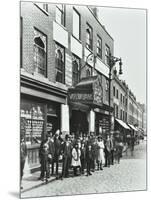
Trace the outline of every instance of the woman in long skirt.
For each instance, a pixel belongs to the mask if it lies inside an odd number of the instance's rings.
[[[103,170],[102,165],[103,164],[105,163],[104,152],[104,143],[102,137],[99,136],[98,139],[97,145],[98,149],[97,160],[98,166],[98,170]]]

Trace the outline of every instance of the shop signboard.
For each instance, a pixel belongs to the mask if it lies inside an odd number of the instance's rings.
[[[103,102],[103,92],[101,84],[100,78],[96,76],[95,80],[94,77],[92,78],[94,79],[93,82],[91,81],[92,77],[88,78],[88,80],[85,79],[86,83],[90,78],[91,84],[88,86],[83,83],[79,88],[80,83],[77,87],[70,89],[69,90],[69,94],[68,96],[70,101],[75,102],[81,102],[85,104],[89,104],[89,103],[93,104],[97,104],[97,105],[101,106]]]

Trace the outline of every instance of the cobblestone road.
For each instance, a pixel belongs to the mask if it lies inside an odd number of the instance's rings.
[[[115,164],[109,168],[106,168],[102,171],[97,171],[93,173],[93,175],[88,177],[86,176],[73,177],[61,180],[56,180],[47,184],[23,193],[22,193],[21,197],[36,197],[45,196],[68,195],[78,194],[101,193],[111,192],[124,191],[129,191],[146,190],[146,142],[144,141],[135,147],[134,155],[132,157],[129,151],[127,155],[124,155],[120,163],[121,164]]]

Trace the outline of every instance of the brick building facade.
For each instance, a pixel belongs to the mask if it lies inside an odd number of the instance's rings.
[[[114,55],[114,40],[102,25],[98,19],[98,12],[97,8],[85,6],[56,4],[25,2],[21,2],[20,7],[21,11],[20,22],[20,35],[21,69],[20,73],[21,77],[21,130],[25,135],[28,146],[28,159],[30,164],[30,168],[33,168],[39,164],[38,155],[38,151],[40,140],[46,136],[48,126],[51,128],[53,133],[59,128],[63,134],[74,132],[77,136],[82,133],[89,134],[90,132],[106,134],[109,130],[109,113],[111,113],[113,120],[113,108],[117,104],[119,108],[116,118],[121,115],[120,119],[126,122],[129,114],[127,110],[129,106],[124,106],[126,101],[125,94],[127,95],[127,91],[118,79],[114,82],[116,87],[119,87],[119,95],[122,94],[122,101],[115,98],[113,92],[115,87],[112,87],[111,96],[111,107],[109,107],[109,54]],[[114,128],[114,121],[112,120],[112,131]]]

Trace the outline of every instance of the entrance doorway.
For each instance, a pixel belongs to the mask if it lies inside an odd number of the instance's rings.
[[[72,110],[72,116],[71,114],[70,122],[71,132],[74,132],[76,137],[78,137],[82,132],[82,134],[85,133],[87,134],[88,132],[88,124],[87,117],[87,113],[85,112],[74,110]]]

